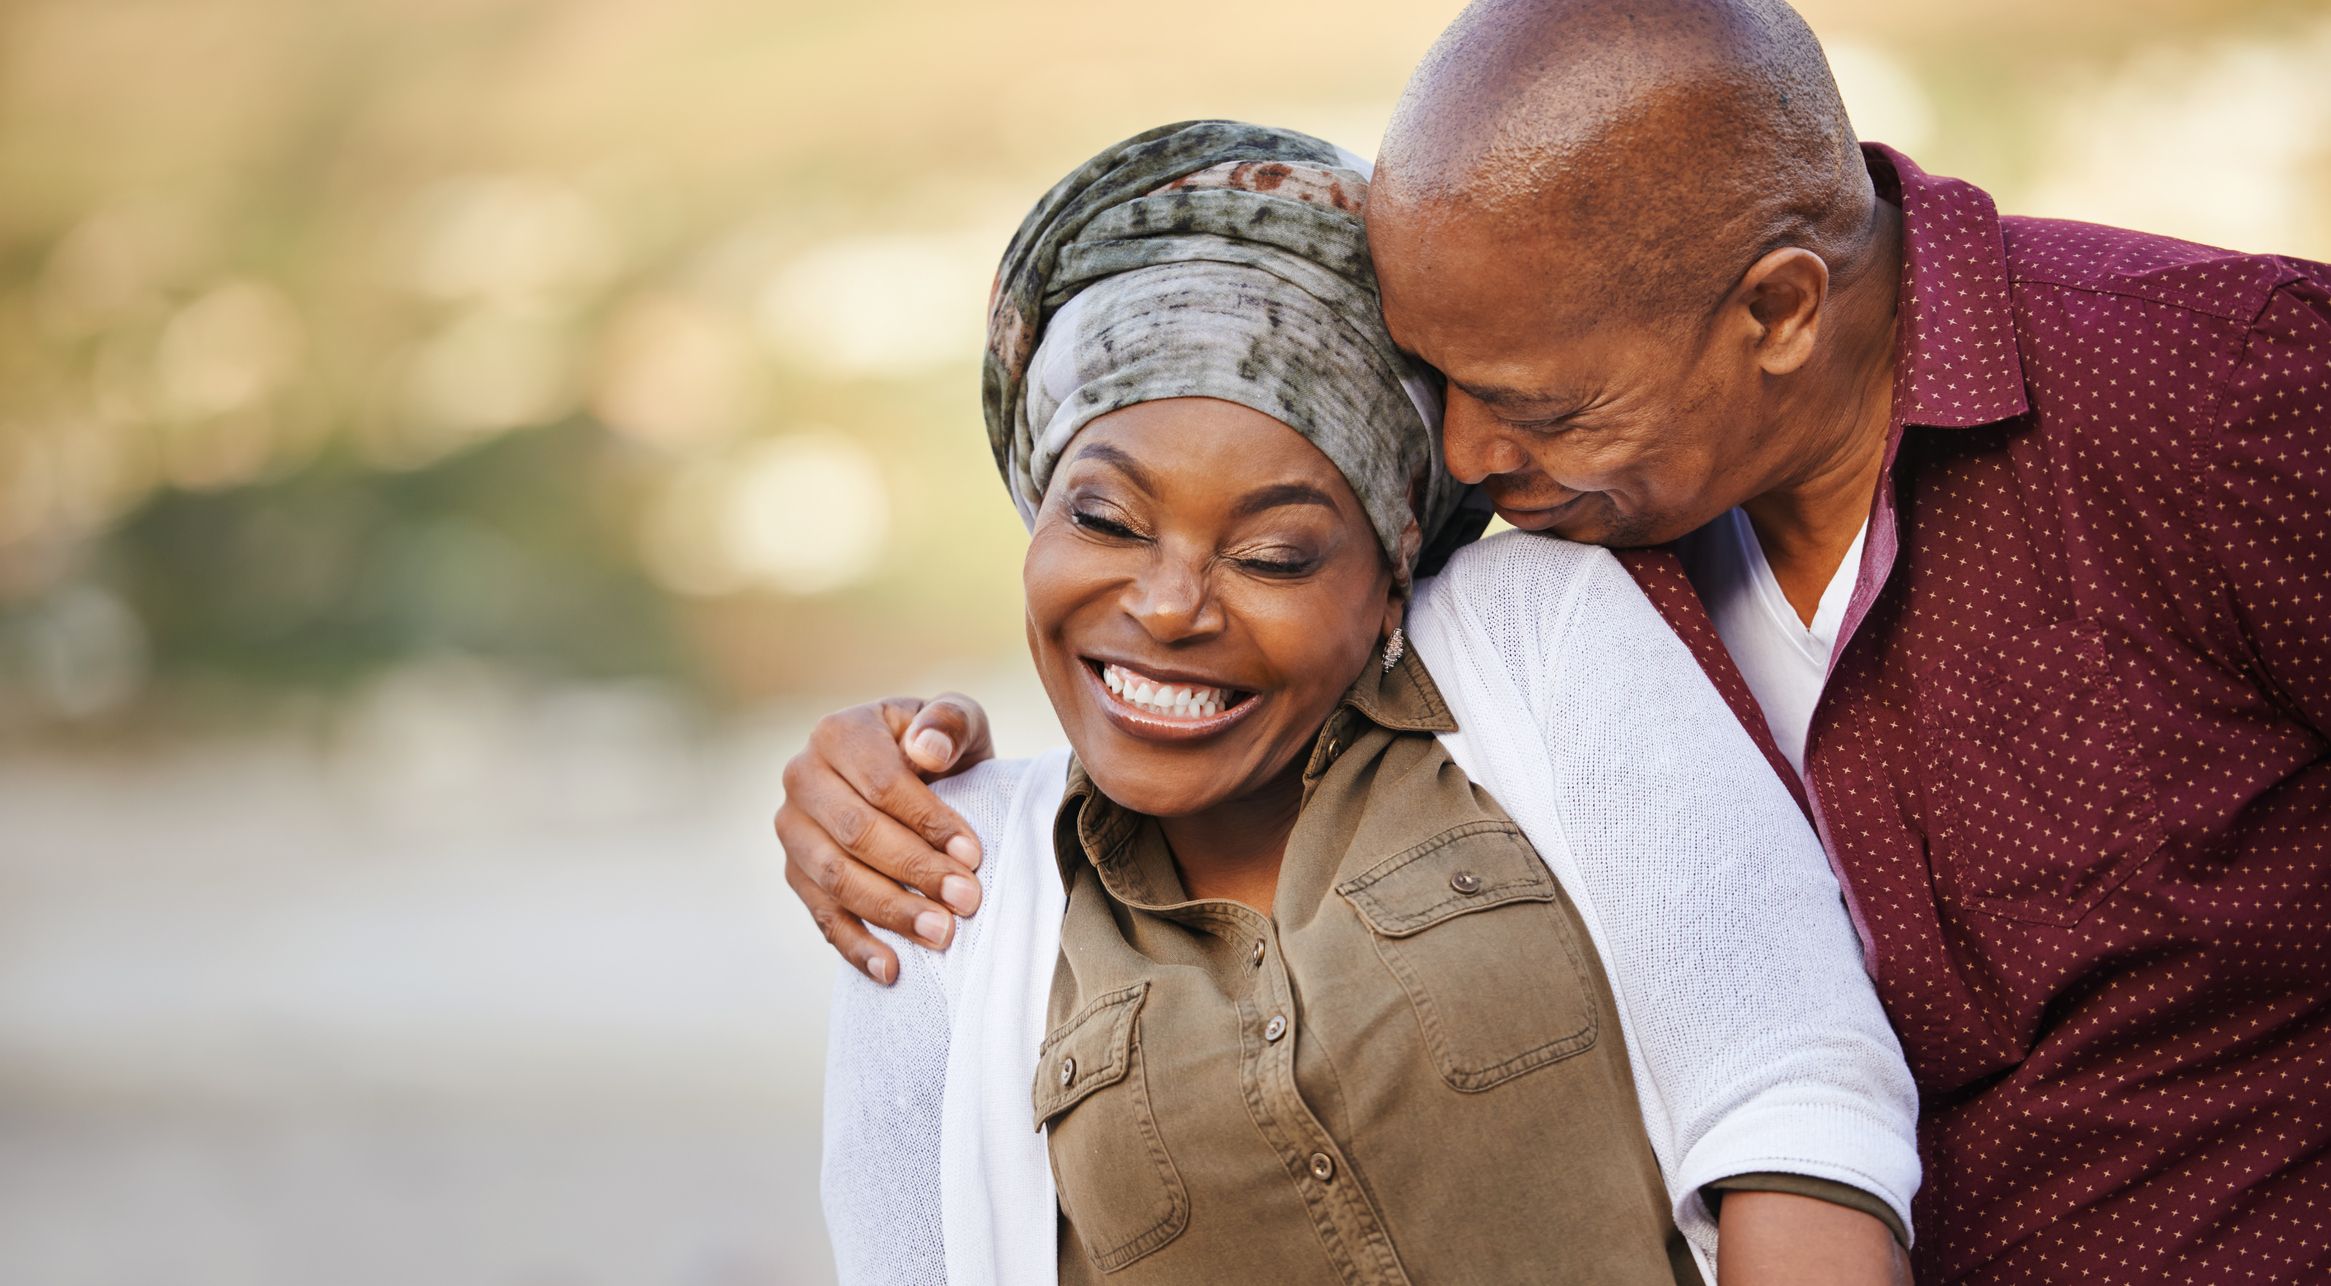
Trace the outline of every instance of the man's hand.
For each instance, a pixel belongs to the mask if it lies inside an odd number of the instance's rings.
[[[984,710],[968,697],[947,693],[928,702],[913,698],[886,699],[828,715],[815,725],[809,747],[789,762],[783,774],[784,798],[775,816],[775,832],[787,855],[786,877],[831,945],[860,972],[886,986],[898,978],[897,955],[867,930],[868,922],[942,950],[954,931],[950,912],[968,916],[978,907],[980,847],[969,826],[924,784],[994,757]]]

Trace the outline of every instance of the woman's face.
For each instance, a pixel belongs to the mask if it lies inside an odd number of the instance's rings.
[[[1400,616],[1390,569],[1356,497],[1329,459],[1296,431],[1258,411],[1215,399],[1181,398],[1139,404],[1095,419],[1078,434],[1052,479],[1036,521],[1024,572],[1030,646],[1057,715],[1086,770],[1110,799],[1152,816],[1182,816],[1245,796],[1300,768],[1312,740]]]

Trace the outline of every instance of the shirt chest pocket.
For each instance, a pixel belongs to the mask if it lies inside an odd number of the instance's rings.
[[[1142,1061],[1138,1019],[1150,984],[1144,982],[1099,996],[1051,1032],[1042,1043],[1032,1094],[1036,1127],[1046,1131],[1048,1151],[1061,1207],[1092,1261],[1104,1272],[1115,1271],[1167,1244],[1187,1226],[1189,1208],[1186,1190],[1157,1129]]]
[[[2163,846],[2164,836],[2108,636],[2094,623],[2046,626],[2003,641],[1963,679],[1938,682],[1934,699],[1925,703],[1928,787],[1934,805],[1928,834],[1941,901],[2024,922],[2075,925]]]
[[[1599,1014],[1569,905],[1557,881],[1514,824],[1501,821],[1475,821],[1453,828],[1336,886],[1372,932],[1377,955],[1406,992],[1432,1060],[1446,1083],[1460,1091],[1480,1091],[1589,1049],[1596,1041]]]

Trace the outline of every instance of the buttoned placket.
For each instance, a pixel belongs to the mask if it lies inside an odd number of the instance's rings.
[[[1349,1161],[1302,1096],[1296,1073],[1297,1054],[1304,1036],[1291,980],[1270,919],[1242,905],[1227,903],[1208,906],[1224,927],[1253,934],[1255,946],[1248,952],[1255,981],[1251,994],[1237,1005],[1241,1038],[1240,1071],[1242,1091],[1257,1128],[1286,1165],[1335,1267],[1347,1281],[1376,1283],[1407,1281],[1379,1216],[1362,1186],[1348,1180]]]
[[[1305,1036],[1293,981],[1271,917],[1241,903],[1225,900],[1173,901],[1170,892],[1142,873],[1145,863],[1133,859],[1138,832],[1129,816],[1120,814],[1099,829],[1080,831],[1079,840],[1113,897],[1128,908],[1175,920],[1224,944],[1251,984],[1244,998],[1234,1001],[1240,1039],[1238,1078],[1249,1116],[1294,1183],[1332,1266],[1346,1282],[1403,1283],[1408,1281],[1382,1217],[1348,1157],[1303,1096],[1296,1071]],[[1329,717],[1314,743],[1302,777],[1305,802],[1380,725],[1385,716],[1349,699]],[[1425,716],[1391,715],[1394,729],[1417,721],[1420,730],[1434,730],[1447,714],[1435,699]]]

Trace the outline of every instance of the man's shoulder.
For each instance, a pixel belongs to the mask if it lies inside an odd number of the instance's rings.
[[[2000,219],[2009,276],[2019,294],[2031,289],[2069,291],[2136,299],[2245,326],[2254,322],[2279,287],[2304,277],[2331,281],[2331,270],[2320,264],[2281,255],[2244,253],[2140,231],[2060,219],[2012,216]]]

